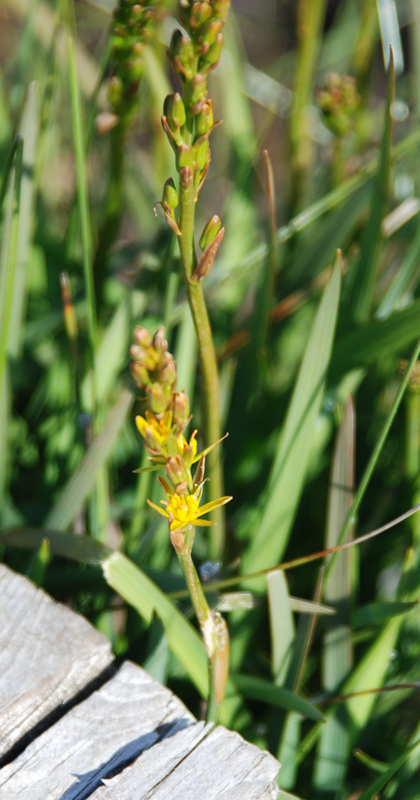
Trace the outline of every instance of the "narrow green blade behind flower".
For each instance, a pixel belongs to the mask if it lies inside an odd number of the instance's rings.
[[[330,281],[325,291],[308,338],[308,343],[280,437],[277,451],[269,479],[260,520],[256,526],[252,542],[243,560],[243,573],[252,572],[272,566],[279,562],[286,548],[305,479],[313,434],[322,399],[326,373],[330,358],[335,329],[340,294],[341,256],[338,255]]]

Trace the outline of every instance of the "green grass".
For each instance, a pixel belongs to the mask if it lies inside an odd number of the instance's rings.
[[[226,233],[211,272],[202,282],[219,362],[224,468],[224,493],[235,498],[226,508],[226,537],[197,532],[192,555],[209,575],[208,603],[224,607],[231,640],[231,674],[220,720],[281,760],[280,784],[285,794],[318,800],[345,800],[352,796],[407,800],[418,799],[420,682],[420,519],[417,513],[390,530],[334,557],[252,579],[248,577],[380,527],[419,503],[420,409],[417,392],[420,325],[419,215],[404,220],[391,236],[383,236],[383,218],[407,198],[420,196],[419,25],[408,2],[398,24],[382,32],[375,2],[286,2],[275,5],[266,0],[245,14],[239,1],[230,12],[222,60],[208,80],[216,118],[225,122],[213,132],[211,169],[196,206],[196,239],[211,215],[220,214]],[[133,471],[147,463],[133,418],[145,408],[128,370],[131,332],[139,323],[153,332],[164,322],[178,364],[179,386],[190,394],[195,427],[203,431],[203,380],[177,243],[162,214],[151,212],[167,177],[176,177],[172,154],[159,121],[172,78],[165,51],[175,20],[169,15],[148,44],[135,109],[122,136],[100,130],[109,109],[106,85],[110,46],[110,4],[5,1],[12,35],[3,39],[0,81],[0,542],[4,561],[62,600],[68,600],[110,638],[117,654],[137,661],[170,686],[197,715],[209,689],[205,653],[165,523],[145,503],[162,499],[155,473]],[[316,104],[329,70],[354,76],[360,100],[341,137]],[[67,273],[73,300],[64,313],[60,274]],[[391,42],[395,54],[386,74],[382,54]],[[413,379],[400,367],[411,360]]]

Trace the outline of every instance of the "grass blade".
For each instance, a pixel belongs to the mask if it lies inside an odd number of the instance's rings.
[[[395,79],[394,60],[391,50],[388,74],[388,87],[379,169],[372,188],[371,215],[364,231],[362,245],[362,257],[360,261],[356,282],[354,301],[354,310],[355,320],[359,323],[366,322],[370,316],[375,284],[375,278],[382,241],[381,223],[385,214],[388,196],[391,160],[391,147],[392,125],[391,107],[394,95],[394,83]]]
[[[420,739],[410,747],[405,750],[403,754],[393,761],[385,771],[359,796],[359,800],[374,800],[374,798],[378,796],[378,792],[387,784],[390,779],[400,768],[406,761],[413,752],[417,749],[420,744]]]
[[[100,432],[93,441],[78,467],[69,480],[62,491],[55,505],[48,515],[45,524],[46,528],[63,530],[67,528],[93,489],[97,473],[106,462],[120,434],[121,429],[126,420],[132,406],[134,399],[130,391],[123,389],[108,416]]]
[[[350,605],[352,593],[352,574],[351,551],[345,550],[338,555],[327,584],[324,595],[325,601],[339,608],[339,613],[333,619],[325,634],[322,665],[323,673],[323,688],[327,693],[335,692],[351,670],[353,661],[350,621]],[[354,487],[355,434],[353,402],[350,398],[345,408],[343,420],[338,433],[332,465],[326,536],[325,544],[327,548],[336,545],[344,522],[352,502]],[[315,766],[314,785],[319,792],[334,792],[341,788],[345,778],[350,742],[350,734],[342,713],[343,709],[338,707],[328,718],[328,723],[322,731],[318,746]],[[352,539],[352,529],[348,535]]]
[[[2,386],[4,370],[5,368],[9,344],[9,333],[11,324],[17,260],[20,219],[20,206],[22,175],[23,154],[24,144],[23,139],[19,137],[16,148],[13,184],[10,196],[11,210],[9,234],[6,246],[6,253],[5,270],[1,277],[0,286],[1,291],[0,306],[1,311],[0,316],[0,387]]]
[[[92,233],[89,206],[86,155],[85,129],[83,122],[83,112],[75,56],[73,37],[68,38],[68,48],[72,110],[73,137],[76,163],[77,193],[80,217],[84,276],[87,301],[87,311],[89,338],[91,353],[91,362],[94,366],[97,338],[97,326],[95,292],[94,286],[93,267]]]
[[[236,674],[231,677],[233,682],[241,693],[246,697],[279,707],[287,710],[296,712],[314,721],[323,721],[324,718],[317,708],[303,698],[288,690],[282,687],[278,686],[267,680],[253,676],[242,674]]]
[[[322,397],[325,376],[331,353],[340,296],[341,259],[338,257],[329,283],[325,291],[314,322],[297,381],[290,403],[268,484],[265,506],[252,543],[244,557],[243,572],[261,570],[279,561],[286,548],[305,477],[310,450],[311,440]]]

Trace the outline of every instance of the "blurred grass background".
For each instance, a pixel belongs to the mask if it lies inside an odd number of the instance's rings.
[[[244,580],[243,576],[336,544],[357,491],[346,535],[359,535],[396,518],[419,501],[420,403],[416,367],[401,403],[404,360],[418,356],[420,256],[419,210],[420,12],[414,0],[298,0],[232,0],[221,62],[209,78],[216,118],[224,121],[213,135],[211,168],[197,206],[199,232],[212,214],[220,214],[227,233],[205,288],[219,358],[223,426],[230,436],[223,444],[226,493],[235,496],[228,508],[226,541],[223,549],[197,530],[194,554],[204,581],[219,583],[208,596],[226,612],[230,630],[232,675],[222,721],[281,759],[280,786],[302,798],[419,798],[420,748],[413,747],[419,737],[420,625],[420,525],[418,515],[360,547],[344,551],[324,575],[319,561],[263,580]],[[180,273],[177,245],[161,214],[152,214],[165,180],[174,173],[172,154],[160,125],[163,100],[174,84],[164,52],[175,24],[171,2],[146,53],[135,118],[118,149],[106,125],[111,1],[0,0],[0,164],[1,168],[0,337],[0,497],[3,561],[82,613],[111,639],[117,655],[135,660],[168,685],[200,716],[207,681],[205,660],[187,599],[169,597],[184,588],[165,526],[145,504],[160,499],[156,477],[132,472],[146,462],[133,417],[144,408],[128,372],[128,346],[136,323],[153,330],[164,323],[178,366],[178,385],[191,396],[195,426],[200,428],[200,377],[194,333]],[[338,695],[402,685],[406,687],[327,704]],[[109,209],[118,165],[122,174],[111,231]],[[304,599],[336,608],[336,614],[308,614]],[[274,189],[268,193],[263,149],[268,150]],[[236,576],[243,582],[225,589],[222,580]],[[343,256],[330,279],[337,247]]]

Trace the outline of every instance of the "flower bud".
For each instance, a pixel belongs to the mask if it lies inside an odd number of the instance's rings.
[[[156,362],[153,356],[153,350],[143,348],[139,345],[132,344],[130,348],[130,354],[135,361],[148,370],[153,370],[156,366]]]
[[[185,392],[181,390],[174,395],[173,404],[173,419],[174,423],[178,429],[182,430],[185,426],[188,420],[189,414],[189,401],[187,396]]]
[[[178,455],[169,458],[166,463],[165,470],[168,478],[175,487],[182,483],[187,482],[188,478],[188,474],[182,457]]]
[[[207,72],[214,68],[217,64],[220,58],[223,44],[223,36],[220,32],[216,38],[216,40],[209,50],[200,57],[199,63],[199,67],[200,71]]]
[[[205,139],[196,147],[194,155],[194,159],[197,165],[198,170],[201,171],[205,168],[209,160],[210,155],[210,151],[208,139]]]
[[[201,136],[207,133],[212,127],[214,123],[213,109],[212,100],[207,100],[202,103],[200,112],[195,116],[196,133]]]
[[[168,403],[169,393],[163,385],[159,383],[154,383],[147,386],[146,393],[149,407],[154,414],[161,414],[166,410]]]
[[[161,325],[157,330],[153,337],[153,347],[157,350],[161,350],[166,353],[168,347],[168,343],[165,337],[165,328]],[[172,356],[169,357],[172,359]]]
[[[139,387],[143,387],[148,385],[150,381],[148,372],[146,368],[142,366],[137,362],[132,362],[130,365],[132,376],[134,380]]]
[[[200,74],[196,74],[191,82],[190,97],[190,102],[193,107],[195,105],[206,96],[207,90],[207,81],[204,75]]]
[[[212,10],[210,4],[207,2],[194,2],[192,8],[192,13],[189,21],[191,28],[196,29],[194,30],[200,29],[202,25],[206,23],[212,16]]]
[[[180,30],[176,30],[173,34],[170,45],[169,50],[175,70],[183,77],[187,80],[191,80],[193,76],[192,65],[194,58],[194,46],[190,39],[182,34]]]
[[[164,114],[172,131],[177,133],[185,123],[186,119],[186,115],[184,103],[180,93],[167,95],[164,102]]]
[[[162,204],[167,204],[171,210],[175,209],[178,205],[179,201],[178,194],[173,180],[174,179],[170,178],[165,182],[162,197]]]
[[[212,0],[211,4],[212,8],[213,18],[225,20],[227,16],[230,6],[231,0]]]
[[[222,226],[221,218],[215,214],[208,222],[204,228],[200,237],[199,242],[199,247],[203,250],[210,244],[219,232]]]
[[[172,360],[161,370],[159,371],[158,378],[159,383],[164,385],[173,386],[176,381],[177,376],[176,371],[176,365],[174,360]]]
[[[193,153],[191,149],[188,145],[182,143],[177,147],[176,154],[176,166],[178,173],[185,167],[193,169],[194,160]]]
[[[145,327],[137,326],[133,332],[133,336],[136,342],[143,347],[147,347],[151,346],[152,342],[152,337],[150,333]]]
[[[214,45],[223,27],[223,21],[220,19],[215,19],[213,18],[205,27],[201,29],[200,36],[203,40],[205,52]]]

